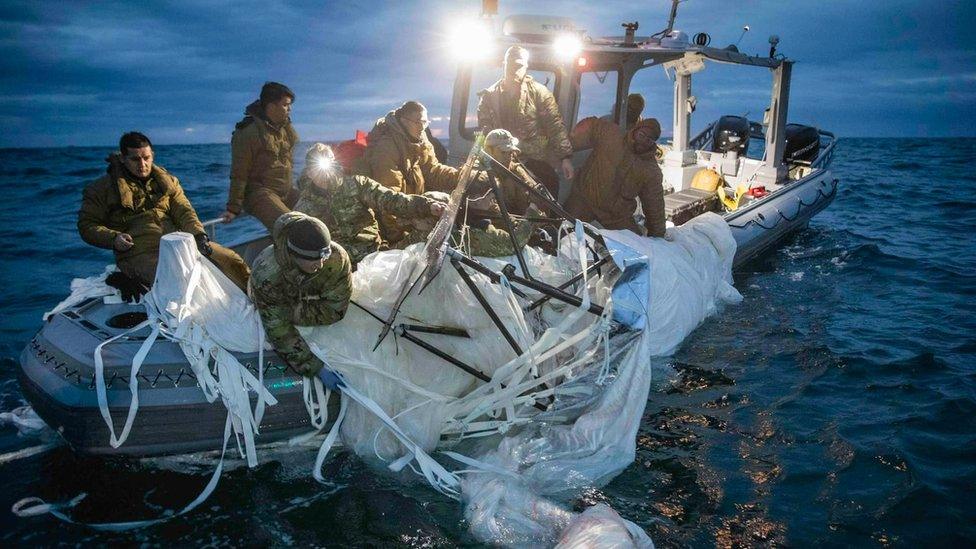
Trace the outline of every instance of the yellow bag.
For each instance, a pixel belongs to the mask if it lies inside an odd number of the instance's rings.
[[[724,185],[717,188],[717,193],[721,201],[728,211],[735,211],[739,206],[741,198],[748,193],[749,189],[748,185],[740,184],[737,188],[734,194],[734,197],[728,197]]]

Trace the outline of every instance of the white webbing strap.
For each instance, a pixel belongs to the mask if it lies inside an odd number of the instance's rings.
[[[375,415],[408,450],[413,456],[421,470],[421,474],[425,477],[432,487],[451,498],[455,499],[459,498],[460,480],[456,475],[448,471],[431,457],[402,430],[377,403],[352,387],[346,385],[341,388],[343,396],[350,398]]]
[[[127,439],[135,418],[139,406],[138,393],[138,380],[137,375],[148,352],[160,333],[160,328],[153,318],[149,318],[132,328],[101,343],[96,347],[94,355],[94,362],[96,394],[100,412],[110,432],[110,443],[113,448],[117,448]],[[116,436],[114,425],[108,406],[104,372],[104,363],[102,355],[103,347],[121,338],[137,331],[153,323],[151,332],[134,357],[130,369],[129,383],[130,393],[130,401],[127,416],[121,434]]]
[[[313,469],[313,478],[320,483],[327,483],[321,472],[321,469],[327,456],[334,445],[339,434],[340,428],[346,413],[348,400],[340,396],[340,411],[332,428],[323,442],[317,454]],[[317,382],[319,378],[315,378]]]
[[[19,500],[12,506],[11,511],[14,515],[22,518],[49,514],[67,523],[88,527],[97,530],[119,532],[162,523],[190,512],[208,499],[215,489],[219,481],[224,463],[224,459],[231,432],[232,415],[228,414],[225,424],[223,444],[220,461],[206,486],[196,498],[181,510],[158,519],[135,521],[104,523],[87,523],[74,520],[63,511],[74,507],[88,495],[83,493],[64,503],[48,503],[37,497],[30,497]]]

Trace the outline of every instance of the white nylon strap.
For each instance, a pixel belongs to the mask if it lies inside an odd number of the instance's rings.
[[[208,499],[218,484],[222,471],[226,451],[231,432],[231,417],[229,413],[225,424],[223,446],[220,460],[208,483],[197,497],[185,507],[179,511],[158,519],[122,522],[102,523],[86,523],[74,520],[62,511],[75,507],[87,494],[83,493],[64,503],[48,503],[38,497],[30,497],[22,499],[14,504],[11,509],[12,513],[21,518],[49,514],[65,522],[91,528],[95,530],[117,532],[135,529],[165,522],[190,512]]]

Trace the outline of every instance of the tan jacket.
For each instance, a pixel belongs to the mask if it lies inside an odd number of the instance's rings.
[[[231,212],[240,213],[244,203],[245,196],[257,188],[267,188],[282,198],[288,196],[292,189],[293,149],[300,139],[289,121],[279,127],[273,126],[260,115],[260,102],[254,102],[246,108],[244,118],[236,125],[231,144],[232,154],[229,197],[226,207]]]
[[[576,178],[566,205],[568,212],[584,221],[596,221],[608,229],[629,229],[640,234],[640,228],[634,220],[638,199],[643,209],[648,236],[663,237],[665,232],[665,219],[662,181],[663,177],[656,160],[655,150],[639,156],[633,152],[631,134],[637,128],[644,126],[655,128],[660,136],[660,126],[655,119],[643,119],[629,132],[623,132],[615,123],[591,117],[580,122],[574,130],[572,137],[573,146],[578,150],[593,149]]]
[[[422,135],[421,139],[415,141],[410,137],[391,111],[384,118],[378,119],[368,136],[368,143],[364,157],[366,175],[386,187],[407,194],[422,194],[428,191],[451,192],[457,183],[459,173],[457,169],[440,163],[437,159],[432,144]]]
[[[554,162],[572,155],[573,150],[556,102],[551,92],[543,85],[537,82],[530,76],[526,76],[522,83],[517,106],[514,112],[515,116],[514,124],[503,124],[502,112],[504,96],[501,80],[479,93],[480,97],[477,113],[479,126],[485,132],[502,127],[519,139],[519,146],[525,158]]]
[[[458,183],[459,171],[438,161],[432,145],[424,136],[415,141],[410,137],[392,112],[378,120],[368,136],[368,143],[363,160],[363,174],[378,182],[385,187],[405,194],[418,195],[431,191],[451,192]],[[379,215],[378,221],[383,238],[393,244],[403,239],[408,229],[392,215],[384,213]]]
[[[84,241],[99,248],[114,249],[114,242],[119,233],[128,233],[132,238],[135,245],[123,252],[115,251],[116,261],[121,263],[150,253],[153,261],[158,253],[160,236],[175,231],[183,231],[194,235],[205,232],[196,213],[181,187],[177,178],[158,165],[153,166],[149,179],[144,183],[140,182],[125,169],[119,156],[117,152],[107,159],[109,165],[106,174],[84,188],[82,204],[78,214],[77,228]]]

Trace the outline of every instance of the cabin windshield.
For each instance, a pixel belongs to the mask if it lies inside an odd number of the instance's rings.
[[[609,120],[613,119],[614,108],[616,101],[619,75],[617,71],[605,71],[603,72],[585,72],[580,75],[580,101],[578,110],[577,121],[593,116],[598,117],[605,117]]]
[[[500,64],[496,66],[485,66],[475,67],[472,71],[471,80],[466,103],[463,110],[465,114],[461,128],[461,135],[468,141],[474,140],[474,132],[479,130],[477,115],[477,111],[479,100],[479,93],[493,84],[502,77],[502,69]],[[528,73],[533,79],[547,87],[554,95],[558,93],[559,79],[553,70],[533,70],[529,69]]]

